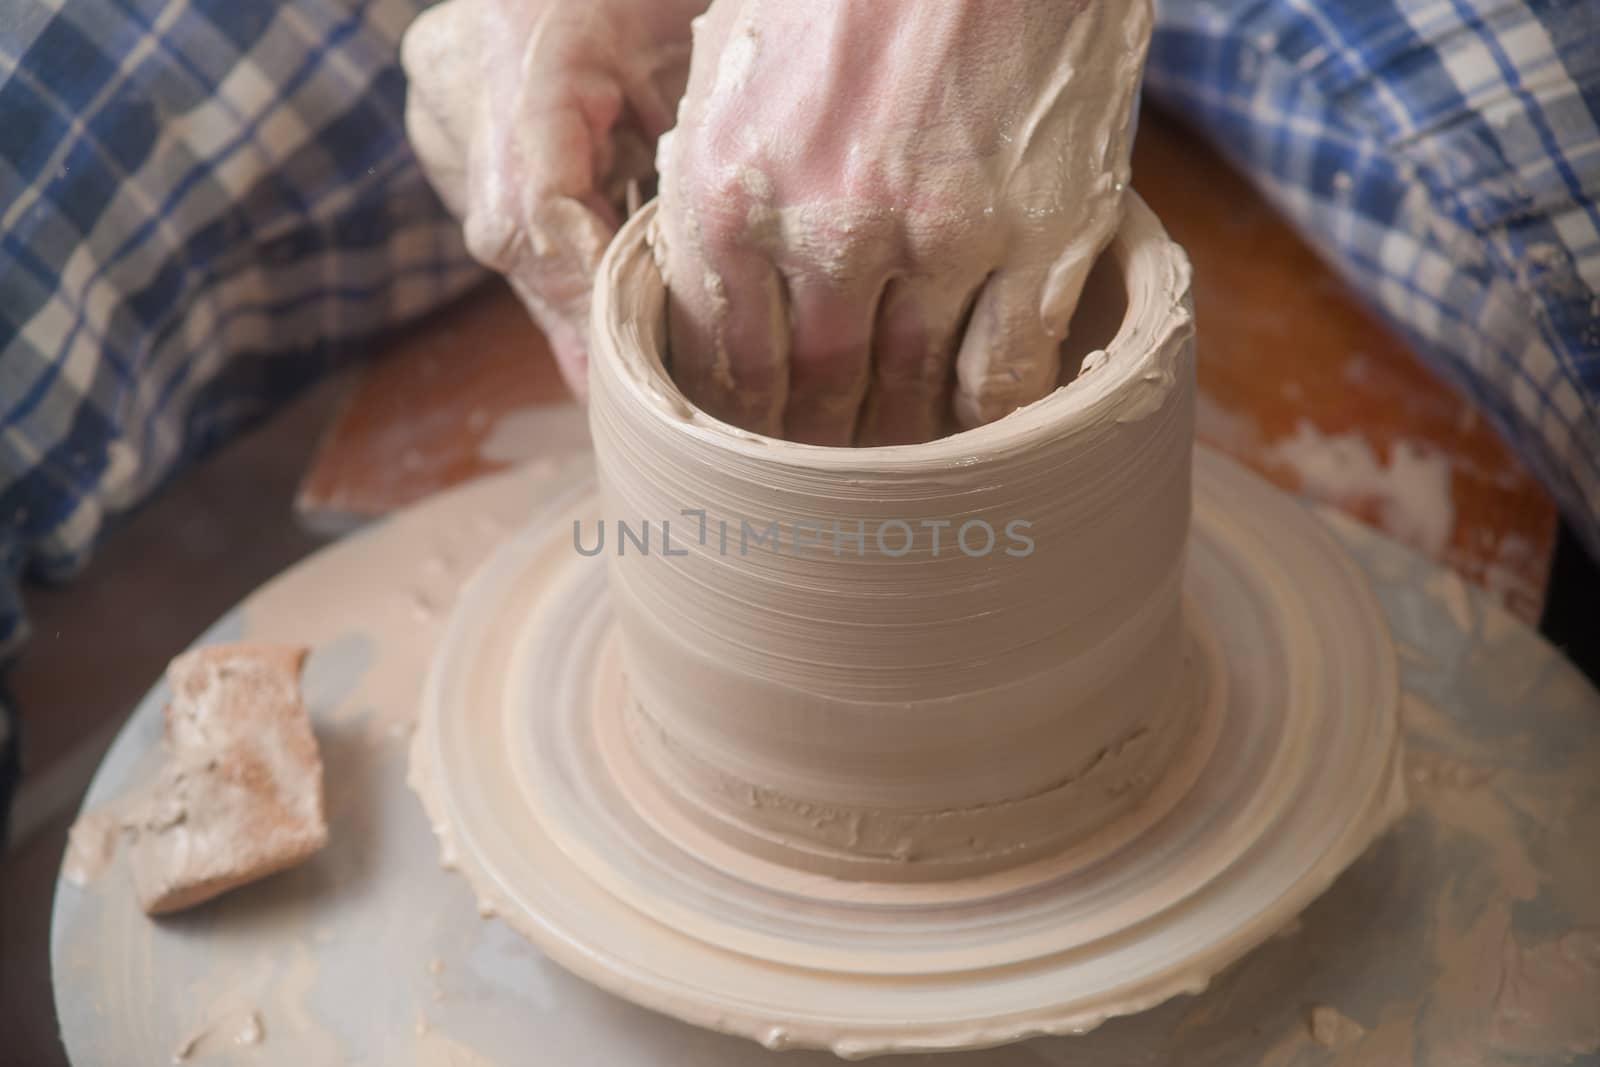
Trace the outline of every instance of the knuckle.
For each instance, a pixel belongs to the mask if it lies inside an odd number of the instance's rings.
[[[748,208],[744,192],[735,181],[719,175],[708,180],[695,181],[688,190],[687,205],[708,255],[718,250],[735,249],[745,244],[748,231]]]
[[[463,236],[469,254],[479,262],[493,269],[504,270],[509,266],[512,258],[512,248],[517,238],[517,228],[513,220],[503,213],[475,206],[470,208],[463,224]]]
[[[1005,245],[1003,238],[991,220],[980,216],[954,214],[944,218],[922,219],[908,225],[906,237],[911,256],[915,262],[938,266],[966,261],[975,256],[991,262]]]
[[[449,83],[458,64],[454,61],[461,52],[464,39],[470,36],[475,14],[465,4],[464,0],[448,0],[423,11],[403,33],[400,48],[401,63],[410,81],[425,92]]]
[[[661,177],[664,224],[670,230],[695,236],[708,248],[729,247],[740,243],[747,228],[748,210],[745,193],[736,180],[718,168],[706,168],[691,156],[692,148],[675,146]]]

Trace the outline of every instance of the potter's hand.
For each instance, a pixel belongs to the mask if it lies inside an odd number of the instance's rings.
[[[467,245],[474,258],[504,273],[551,341],[568,384],[581,395],[584,389],[587,312],[593,271],[617,224],[617,205],[628,180],[650,176],[655,140],[669,126],[686,77],[691,20],[707,0],[449,0],[421,14],[404,36],[401,55],[410,83],[406,117],[408,135],[428,176],[452,212],[463,219]]]
[[[911,442],[939,435],[951,414],[965,427],[995,419],[1055,388],[1060,344],[1090,265],[1119,222],[1133,111],[1151,21],[1150,0],[1006,0],[996,3],[931,3],[920,0],[716,0],[697,29],[692,67],[678,127],[661,142],[662,237],[669,290],[673,374],[690,399],[714,415],[757,431],[826,444]]]

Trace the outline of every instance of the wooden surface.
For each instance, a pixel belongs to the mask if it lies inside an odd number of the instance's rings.
[[[325,436],[302,483],[297,506],[303,517],[318,528],[335,529],[378,517],[469,479],[509,465],[488,446],[507,417],[533,409],[573,404],[547,343],[508,288],[496,280],[432,317],[364,370]]]
[[[1494,599],[1525,621],[1537,623],[1555,539],[1557,513],[1551,498],[1501,441],[1471,402],[1434,376],[1282,220],[1242,177],[1188,131],[1161,115],[1144,116],[1134,163],[1138,189],[1193,260],[1201,400],[1198,436],[1292,491],[1298,491],[1360,518],[1486,588]],[[1449,510],[1431,515],[1429,500],[1404,498],[1442,476]]]
[[[1537,621],[1556,531],[1555,506],[1467,401],[1434,377],[1313,253],[1246,182],[1194,136],[1157,112],[1145,114],[1135,157],[1136,186],[1194,260],[1201,394],[1199,436],[1280,484],[1360,518],[1487,588],[1492,598],[1526,621]],[[323,529],[363,522],[523,457],[551,435],[503,432],[509,419],[524,422],[550,406],[570,403],[545,342],[509,291],[496,282],[435,317],[365,371],[325,439],[299,493],[302,516]]]

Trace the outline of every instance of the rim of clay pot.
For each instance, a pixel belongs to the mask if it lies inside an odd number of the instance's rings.
[[[1159,364],[1173,336],[1193,330],[1192,313],[1183,299],[1190,289],[1191,269],[1185,250],[1169,238],[1156,215],[1130,190],[1126,196],[1124,219],[1103,254],[1116,265],[1127,306],[1116,333],[1105,346],[1106,358],[1091,374],[1082,374],[1044,397],[993,422],[915,445],[825,446],[790,442],[741,429],[701,411],[678,389],[662,359],[666,341],[666,287],[652,250],[659,237],[656,200],[644,205],[621,229],[600,268],[592,310],[592,331],[601,343],[591,345],[591,376],[609,372],[637,412],[701,442],[764,463],[838,473],[933,472],[1003,460],[1039,442],[1110,417],[1130,381],[1161,371]]]

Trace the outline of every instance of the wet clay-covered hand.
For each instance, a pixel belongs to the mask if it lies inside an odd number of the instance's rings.
[[[698,25],[688,85],[676,129],[661,141],[660,259],[668,276],[672,375],[691,400],[713,415],[759,432],[822,444],[914,442],[938,435],[951,420],[966,427],[992,420],[1053,390],[1059,373],[1058,350],[1091,264],[1119,222],[1137,90],[1152,19],[1149,0],[997,0],[981,3],[916,0],[717,0]]]
[[[671,125],[687,73],[691,21],[708,0],[449,0],[421,14],[405,34],[401,54],[409,82],[407,132],[428,176],[450,209],[463,220],[467,246],[476,259],[505,274],[549,339],[569,385],[581,395],[585,385],[585,342],[592,274],[618,223],[617,205],[628,180],[649,177],[656,138]]]

